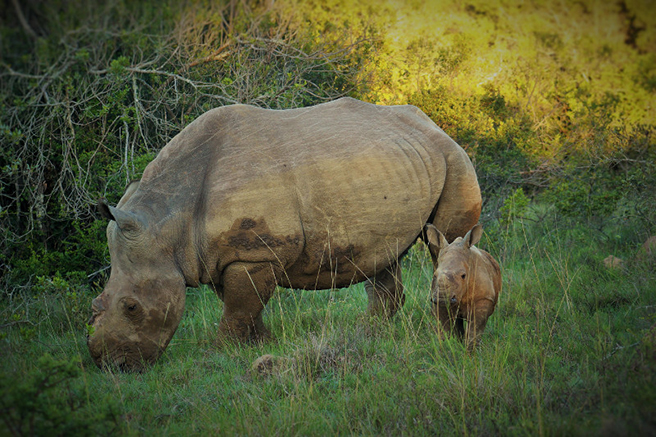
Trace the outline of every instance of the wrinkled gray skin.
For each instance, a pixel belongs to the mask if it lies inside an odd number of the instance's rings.
[[[431,222],[450,239],[463,235],[478,221],[482,201],[475,172],[465,152],[417,108],[410,106],[377,106],[347,98],[328,103],[301,109],[278,111],[240,105],[218,108],[205,113],[173,138],[146,168],[140,182],[132,184],[115,208],[101,200],[99,209],[110,221],[107,232],[112,268],[105,290],[93,301],[92,332],[87,342],[96,365],[116,366],[125,370],[139,370],[159,357],[174,334],[183,313],[186,287],[210,284],[224,304],[223,317],[219,325],[219,339],[260,340],[270,336],[262,321],[262,311],[276,286],[311,289],[345,287],[364,280],[369,297],[368,312],[392,316],[403,304],[404,297],[398,260],[422,232],[425,223]]]
[[[481,226],[477,225],[462,238],[458,238],[450,244],[441,232],[429,223],[425,228],[427,241],[434,263],[434,274],[432,284],[431,299],[434,305],[434,313],[443,332],[456,334],[471,349],[476,345],[485,328],[488,319],[494,311],[502,285],[501,271],[497,262],[490,254],[473,246],[480,240],[483,231]],[[464,324],[467,320],[466,330]]]

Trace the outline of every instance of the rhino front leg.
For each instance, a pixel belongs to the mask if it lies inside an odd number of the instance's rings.
[[[492,312],[489,305],[482,303],[484,304],[479,304],[471,311],[467,314],[467,327],[465,333],[465,339],[468,350],[473,350],[478,342],[485,328],[489,316]]]
[[[233,339],[240,341],[261,341],[271,337],[269,330],[265,327],[262,318],[262,311],[275,290],[276,284],[276,277],[273,265],[269,263],[251,263],[238,262],[230,264],[224,271],[222,282],[224,309],[223,317],[219,325],[219,343],[224,340]]]
[[[368,313],[371,315],[384,315],[391,318],[403,305],[405,301],[405,297],[402,283],[401,268],[397,261],[394,264],[376,275],[365,283],[365,289],[368,295]]]
[[[454,335],[461,340],[465,332],[464,327],[463,319],[458,317],[458,312],[457,308],[439,304],[435,309],[435,313],[439,326],[437,328],[441,338],[446,334]]]

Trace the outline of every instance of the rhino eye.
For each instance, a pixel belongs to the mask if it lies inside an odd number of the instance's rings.
[[[130,298],[126,298],[123,302],[123,308],[126,315],[131,318],[139,318],[143,312],[141,306],[137,300]]]
[[[467,275],[463,273],[461,276],[462,279],[465,279],[466,276]]]

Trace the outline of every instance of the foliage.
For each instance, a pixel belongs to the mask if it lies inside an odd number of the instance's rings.
[[[523,189],[520,187],[510,196],[505,200],[503,205],[499,210],[501,216],[499,221],[503,225],[508,225],[517,219],[521,218],[525,212],[530,202],[524,193]]]
[[[247,103],[275,109],[310,105],[354,92],[365,78],[360,74],[374,46],[369,36],[352,35],[351,41],[322,41],[313,27],[304,27],[283,6],[242,2],[192,2],[181,7],[177,2],[106,2],[89,9],[87,2],[39,2],[24,6],[35,18],[37,37],[32,39],[19,25],[2,27],[4,39],[14,41],[0,50],[0,138],[4,146],[0,152],[0,225],[0,272],[7,287],[27,284],[33,277],[80,271],[89,274],[104,267],[106,259],[102,226],[96,224],[95,202],[101,196],[116,204],[128,182],[139,177],[160,148],[189,122],[208,109],[226,104]]]
[[[103,230],[93,206],[101,195],[116,204],[128,182],[137,178],[163,145],[194,118],[211,107],[241,102],[272,108],[305,106],[349,94],[382,103],[409,103],[418,106],[468,151],[477,169],[484,199],[483,222],[490,225],[501,216],[504,202],[521,188],[528,199],[551,202],[564,217],[579,218],[601,230],[623,215],[640,216],[647,233],[656,226],[653,218],[656,150],[653,104],[656,25],[642,2],[630,1],[608,4],[588,0],[557,10],[539,2],[527,4],[487,1],[408,2],[401,10],[395,2],[335,0],[326,1],[224,2],[101,2],[91,9],[86,2],[33,2],[21,6],[25,24],[3,23],[0,65],[0,230],[0,271],[5,290],[34,284],[37,277],[96,275],[108,265]]]
[[[116,403],[105,399],[99,406],[92,406],[88,399],[88,395],[79,380],[82,373],[79,362],[75,360],[57,360],[47,353],[37,360],[35,367],[26,374],[13,374],[2,372],[0,376],[0,410],[5,431],[12,435],[111,435],[116,427],[118,419]]]

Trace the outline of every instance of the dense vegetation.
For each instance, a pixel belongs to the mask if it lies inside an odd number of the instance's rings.
[[[637,251],[642,240],[656,233],[656,20],[647,1],[565,3],[485,1],[378,2],[374,1],[188,1],[32,1],[0,4],[0,340],[3,350],[0,411],[10,434],[147,432],[180,433],[184,430],[248,434],[380,433],[515,434],[655,433],[656,317],[655,260]],[[106,374],[92,368],[83,337],[92,297],[101,290],[109,263],[102,221],[93,206],[101,195],[114,203],[168,140],[198,115],[215,106],[244,102],[275,109],[305,106],[347,95],[379,103],[417,105],[466,149],[475,164],[484,196],[484,246],[498,258],[504,271],[504,294],[479,350],[470,356],[456,342],[436,340],[426,300],[430,270],[422,246],[416,246],[403,261],[409,302],[391,323],[363,318],[365,293],[360,287],[319,292],[285,291],[269,304],[266,317],[279,341],[268,345],[215,349],[210,345],[222,307],[207,289],[189,290],[186,316],[166,355],[153,369],[141,375]],[[277,357],[269,377],[249,369],[251,361],[266,353]],[[600,261],[609,253],[627,259],[627,270],[607,270]]]
[[[364,39],[341,44],[317,40],[312,27],[301,28],[277,11],[268,11],[254,4],[254,10],[235,2],[226,6],[191,5],[185,9],[157,2],[122,5],[101,2],[92,10],[87,2],[46,2],[34,13],[42,35],[30,40],[21,27],[3,27],[3,41],[13,42],[3,48],[1,132],[4,146],[0,154],[2,184],[0,222],[4,243],[1,254],[3,281],[9,288],[34,282],[40,277],[80,278],[106,265],[102,225],[96,218],[94,205],[101,195],[116,203],[128,182],[136,178],[161,147],[194,118],[212,107],[240,102],[275,108],[303,106],[335,98],[358,89],[360,68],[372,46]]]

